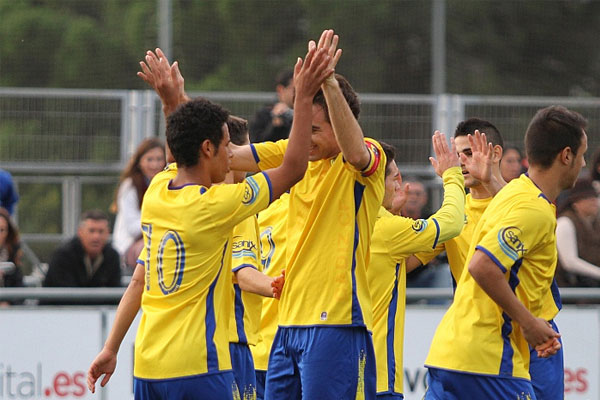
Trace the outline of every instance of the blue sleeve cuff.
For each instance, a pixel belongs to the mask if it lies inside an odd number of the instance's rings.
[[[432,245],[432,249],[435,249],[438,243],[439,238],[440,234],[440,227],[438,221],[434,218],[432,219],[435,224],[436,228],[436,234],[433,246]]]
[[[476,249],[481,251],[485,253],[499,268],[503,273],[507,273],[507,270],[497,258],[489,251],[483,247],[477,244]]]
[[[258,164],[260,161],[260,159],[256,150],[255,145],[251,143],[250,146],[250,148],[251,150],[256,163]]]
[[[252,268],[256,270],[258,269],[253,265],[249,264],[243,264],[231,269],[233,273],[234,271],[234,273],[244,268]]]
[[[266,172],[262,172],[267,182],[269,190],[269,203],[270,205],[273,201],[273,193],[271,180]]]
[[[145,262],[143,260],[139,259],[137,259],[136,263],[138,264],[142,264],[140,265],[145,266]]]

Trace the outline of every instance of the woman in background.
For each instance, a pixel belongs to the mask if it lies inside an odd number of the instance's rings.
[[[122,174],[120,179],[115,201],[111,211],[117,213],[113,235],[113,245],[120,254],[127,266],[131,268],[135,267],[138,256],[143,246],[141,227],[141,206],[144,195],[153,177],[166,166],[164,144],[156,138],[149,138],[141,142]]]
[[[23,286],[22,260],[23,254],[20,243],[19,233],[17,228],[6,209],[0,207],[0,287],[19,287]]]

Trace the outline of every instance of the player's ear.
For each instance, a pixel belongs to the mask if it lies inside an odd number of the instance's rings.
[[[494,153],[493,157],[493,161],[499,163],[502,158],[503,154],[503,149],[500,145],[496,145],[492,147]]]
[[[199,153],[200,158],[209,158],[213,156],[214,154],[214,146],[210,140],[206,139],[202,142],[200,150],[200,155]]]
[[[557,156],[562,164],[567,165],[571,165],[575,157],[575,155],[572,151],[571,147],[566,146],[568,147],[563,148],[559,154]]]

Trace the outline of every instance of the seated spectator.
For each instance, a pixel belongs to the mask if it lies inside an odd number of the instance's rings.
[[[522,156],[521,150],[519,148],[512,146],[505,146],[504,149],[502,158],[500,162],[500,171],[503,179],[507,182],[519,177],[523,173]]]
[[[104,212],[97,210],[83,212],[81,218],[77,235],[56,250],[52,256],[47,274],[43,283],[43,287],[116,287],[121,286],[121,273],[119,255],[109,242],[109,221],[107,216]]]
[[[288,138],[292,123],[293,117],[294,88],[293,83],[293,71],[286,69],[278,74],[276,78],[276,82],[277,102],[268,105],[257,111],[252,120],[249,127],[251,142],[275,141]]]
[[[0,269],[0,287],[19,287],[23,286],[22,260],[23,252],[21,248],[18,229],[12,220],[8,211],[4,208],[0,208],[0,263],[3,263],[4,268]]]
[[[135,267],[137,259],[143,246],[141,227],[141,206],[144,195],[153,177],[165,167],[165,154],[163,142],[155,138],[149,138],[141,142],[121,176],[112,212],[117,211],[113,236],[114,247],[118,251],[129,271]]]
[[[600,287],[600,236],[599,202],[598,196],[589,179],[579,179],[569,193],[564,203],[560,206],[559,217],[557,221],[556,235],[558,254],[558,260],[556,276],[557,281],[560,286],[591,287]]]
[[[0,169],[0,207],[6,209],[11,216],[14,211],[14,207],[17,202],[19,198],[10,173],[4,170]]]

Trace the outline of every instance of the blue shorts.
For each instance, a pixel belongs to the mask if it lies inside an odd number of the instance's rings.
[[[428,386],[423,400],[472,400],[495,399],[536,400],[533,388],[530,382],[526,379],[490,376],[456,372],[429,367],[427,380]]]
[[[403,400],[404,398],[403,394],[399,394],[397,393],[393,394],[389,393],[384,393],[386,394],[377,394],[376,399],[379,400]]]
[[[264,393],[266,378],[267,371],[261,370],[257,370],[255,371],[256,375],[256,381],[257,387],[256,385],[257,400],[264,400]]]
[[[149,380],[134,378],[134,400],[157,400],[180,399],[193,400],[216,399],[230,400],[239,399],[239,393],[232,371],[223,371],[218,373],[198,375],[187,377],[159,380]]]
[[[234,343],[229,343],[231,360],[234,375],[241,399],[254,399],[256,395],[256,377],[252,355],[249,346],[246,344]]]
[[[530,366],[529,370],[531,377],[531,381],[537,398],[547,400],[564,400],[564,370],[563,347],[556,354],[547,358],[539,358],[535,349],[530,350]],[[550,323],[555,331],[559,332],[557,327],[553,320]],[[562,339],[560,337],[559,340],[562,346]]]
[[[322,399],[353,399],[360,398],[368,400],[374,400],[376,391],[376,367],[371,334],[363,327],[337,327],[320,326],[316,327],[279,327],[274,339],[269,360],[265,391],[265,400]]]

